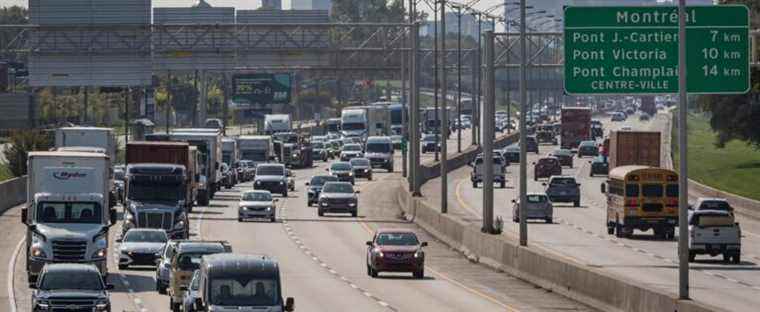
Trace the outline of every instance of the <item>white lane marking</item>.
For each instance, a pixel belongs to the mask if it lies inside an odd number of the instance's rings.
[[[16,303],[14,287],[15,271],[15,262],[25,241],[25,239],[21,239],[16,246],[14,250],[8,265],[8,274],[6,275],[8,279],[7,283],[8,293],[8,297],[10,308],[10,312],[16,312]]]

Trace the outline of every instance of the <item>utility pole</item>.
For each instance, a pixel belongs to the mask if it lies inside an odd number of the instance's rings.
[[[510,76],[511,69],[508,65],[505,70],[506,75],[506,82],[507,80],[505,91],[506,91],[507,113],[507,133],[510,134],[512,129],[511,108],[511,81]],[[507,41],[508,46],[509,44],[509,28],[510,22],[507,18],[507,11],[505,6],[505,30]],[[510,56],[511,52],[506,52],[506,64],[510,64]]]
[[[462,80],[462,73],[461,75],[462,67],[462,37],[461,39],[462,31],[461,22],[462,14],[461,9],[462,11],[462,6],[457,6],[457,19],[458,17],[457,25],[458,29],[457,34],[457,152],[461,154],[462,148],[462,117],[461,108],[462,86],[461,88]]]
[[[520,0],[520,52],[521,56],[520,73],[520,102],[521,104],[519,142],[520,146],[519,183],[519,199],[520,203],[519,208],[519,238],[521,246],[527,246],[527,208],[527,155],[526,151],[527,147],[526,141],[527,135],[526,118],[526,112],[528,108],[527,101],[527,74],[526,76],[527,64],[526,25],[526,0]]]
[[[482,115],[483,125],[481,139],[483,158],[483,197],[483,222],[482,231],[486,233],[494,233],[493,222],[493,207],[494,203],[493,190],[493,182],[494,178],[493,169],[493,147],[494,125],[495,121],[494,117],[495,101],[495,70],[494,66],[495,58],[495,52],[494,43],[495,39],[493,30],[489,30],[484,34],[485,38],[486,85],[485,102],[482,108]]]
[[[421,196],[420,187],[421,183],[420,174],[420,133],[419,128],[420,86],[419,82],[420,78],[419,74],[420,70],[419,45],[419,23],[415,21],[412,27],[413,32],[412,37],[412,73],[412,82],[413,86],[411,106],[411,126],[413,130],[410,136],[410,142],[412,154],[411,160],[413,161],[412,167],[413,177],[413,196]]]
[[[441,178],[441,213],[447,213],[448,203],[448,181],[447,177],[448,173],[448,166],[447,161],[448,157],[447,152],[448,148],[447,144],[449,133],[448,101],[447,70],[446,58],[447,54],[446,39],[446,19],[445,15],[446,9],[446,4],[445,0],[440,0],[441,6],[440,12],[441,16],[441,28],[442,32],[441,49],[441,63],[442,89],[443,97],[440,126],[441,148],[440,174]]]
[[[470,92],[472,113],[471,128],[471,145],[476,145],[477,143],[478,132],[476,129],[476,122],[480,119],[480,115],[478,113],[476,109],[476,102],[477,68],[479,63],[477,53],[477,49],[470,52],[476,55],[471,58],[472,62],[471,67],[471,83]],[[478,38],[480,35],[478,32]],[[473,14],[473,19],[475,16]]]
[[[402,176],[407,178],[407,159],[408,155],[406,146],[407,140],[407,115],[406,111],[407,107],[407,73],[408,67],[407,62],[409,61],[408,52],[401,52],[401,103],[402,107],[401,114],[402,155],[401,154],[402,166]],[[410,42],[408,36],[405,41],[406,43]],[[410,17],[409,22],[412,22]]]
[[[481,93],[482,75],[481,76],[482,61],[482,14],[478,14],[478,36],[477,63],[476,69],[477,77],[477,92],[473,95],[475,102],[475,106],[476,116],[480,116]],[[480,118],[475,118],[474,121],[477,126],[477,130],[473,126],[473,131],[481,132]],[[478,142],[476,144],[482,143],[479,137],[475,136]]]
[[[439,114],[439,61],[438,30],[439,26],[438,19],[438,10],[437,6],[438,2],[444,0],[435,0],[434,11],[433,13],[434,17],[434,45],[433,49],[434,69],[433,67],[434,75],[434,116],[435,124],[438,125],[440,121]],[[434,149],[434,160],[439,162],[439,153],[438,149]],[[439,134],[441,135],[435,137],[435,144],[440,144],[440,137],[444,134]]]
[[[678,244],[679,266],[679,299],[689,299],[689,293],[688,230],[688,177],[687,154],[687,81],[686,70],[687,66],[686,47],[686,9],[685,0],[679,0],[678,8],[679,20],[678,42],[679,46],[679,94],[678,127],[679,155],[679,235]]]

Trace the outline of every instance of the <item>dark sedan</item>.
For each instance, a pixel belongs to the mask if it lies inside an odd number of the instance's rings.
[[[601,155],[596,157],[592,160],[588,162],[591,164],[590,172],[590,176],[592,177],[597,174],[604,175],[608,175],[609,165],[606,157]]]
[[[338,178],[334,176],[326,175],[316,176],[312,177],[310,181],[306,182],[307,190],[307,207],[318,202],[318,199],[321,192],[322,188],[326,182],[337,182]]]
[[[373,173],[371,163],[369,159],[365,158],[354,158],[350,160],[353,171],[355,178],[366,178],[371,181]]]
[[[352,184],[345,182],[326,182],[323,187],[318,202],[318,215],[322,216],[326,213],[350,213],[352,217],[356,217],[358,214],[358,198],[357,194],[360,192],[354,190]]]
[[[578,157],[590,156],[595,157],[599,155],[599,149],[595,141],[583,141],[579,144],[578,151]]]
[[[507,164],[512,163],[519,163],[520,161],[520,150],[519,146],[512,145],[507,147],[502,150],[502,157],[506,160]]]
[[[422,147],[422,153],[435,152],[440,151],[441,145],[440,137],[436,134],[424,134],[421,141]]]
[[[366,255],[367,274],[372,277],[377,277],[379,272],[411,272],[415,278],[420,279],[424,277],[424,269],[425,255],[422,248],[427,246],[427,242],[420,242],[416,235],[413,231],[405,229],[378,229],[372,240],[367,242],[367,257]]]
[[[558,159],[554,157],[545,157],[538,160],[538,162],[534,163],[534,181],[540,178],[548,178],[555,175],[562,175],[562,168],[560,163]]]
[[[539,153],[538,141],[537,140],[535,136],[528,136],[526,139],[526,152],[533,152],[537,154]]]
[[[354,175],[353,168],[349,162],[341,161],[332,163],[330,167],[326,169],[330,175],[336,177],[340,181],[349,182],[353,185],[355,183],[355,179]]]
[[[557,158],[562,166],[567,166],[571,168],[573,167],[573,155],[571,151],[566,149],[557,149],[552,152],[551,155],[552,156]]]

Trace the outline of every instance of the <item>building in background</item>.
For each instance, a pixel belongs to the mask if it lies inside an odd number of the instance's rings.
[[[282,10],[282,0],[261,0],[262,2],[261,8],[264,9]]]
[[[471,14],[463,13],[461,19],[462,27],[461,29],[463,38],[470,37],[476,39],[478,35],[478,19]],[[459,20],[456,13],[446,13],[446,32],[450,35],[456,35],[458,31],[458,24]],[[420,30],[420,36],[433,36],[435,29],[435,23],[431,16],[421,27]],[[481,29],[482,33],[492,29],[492,26],[490,20],[483,19]],[[440,20],[438,25],[440,26]]]
[[[291,0],[291,10],[325,10],[330,11],[332,6],[332,0]]]

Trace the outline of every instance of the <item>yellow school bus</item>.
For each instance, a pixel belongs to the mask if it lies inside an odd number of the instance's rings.
[[[673,239],[676,225],[678,224],[678,174],[671,170],[660,168],[644,166],[622,166],[612,169],[609,173],[606,187],[602,184],[602,192],[607,194],[607,222],[608,234],[614,234],[619,237],[630,237],[634,230],[646,231],[653,229],[655,237],[662,239]]]

